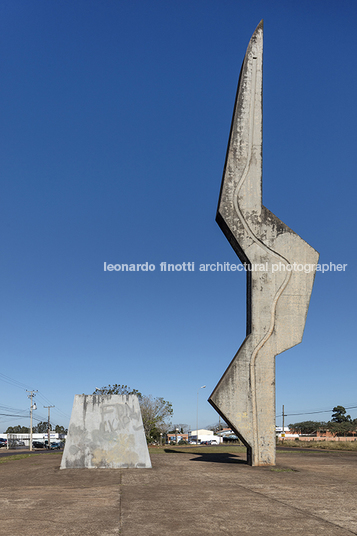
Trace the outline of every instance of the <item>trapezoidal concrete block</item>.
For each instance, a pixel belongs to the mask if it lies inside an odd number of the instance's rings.
[[[133,395],[75,395],[68,433],[60,468],[151,468],[151,464],[142,421],[140,406],[137,396]]]

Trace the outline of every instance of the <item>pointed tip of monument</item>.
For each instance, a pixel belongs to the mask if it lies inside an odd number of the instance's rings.
[[[264,19],[261,19],[261,20],[257,26],[255,30],[253,35],[257,33],[257,32],[261,30],[262,32],[264,28]]]
[[[261,43],[261,47],[262,46],[264,30],[264,20],[262,19],[257,26],[253,34],[252,35],[247,48],[247,52],[248,52],[254,43]]]

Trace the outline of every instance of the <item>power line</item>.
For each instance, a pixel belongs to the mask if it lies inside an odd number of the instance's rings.
[[[4,411],[21,412],[28,411],[27,409],[25,410],[8,406],[4,405],[0,405],[0,410]]]
[[[11,377],[5,375],[1,373],[0,374],[0,380],[4,382],[19,388],[23,390],[26,390],[29,386],[11,378]]]
[[[12,422],[14,421],[12,420],[20,417],[18,417],[12,417],[11,419],[1,420],[0,422],[1,426],[5,423]],[[21,418],[22,418],[21,416],[20,419]]]
[[[284,415],[286,416],[291,416],[308,415],[326,413],[332,413],[333,411],[333,409],[328,409],[330,410],[323,410],[306,412],[296,413],[290,413]],[[357,409],[357,406],[349,406],[344,408],[347,410],[352,409]],[[277,418],[281,417],[281,415],[276,415],[276,419]]]
[[[54,405],[52,401],[51,401],[45,396],[40,392],[38,392],[39,397],[45,400],[48,404],[53,406],[54,407],[56,408],[53,410],[59,413],[60,413],[68,419],[70,419],[70,416],[62,411],[57,407]]]
[[[25,391],[31,391],[30,387],[27,385],[21,382],[1,373],[0,374],[0,380],[6,383]],[[44,395],[41,392],[37,391],[37,394],[49,404],[54,405],[52,401],[51,401]],[[68,419],[70,419],[70,416],[64,412],[59,409],[61,408],[56,407],[55,411],[56,411],[61,414]]]
[[[0,413],[1,416],[6,416],[17,417],[24,418],[22,417],[26,417],[29,415],[20,415],[10,414],[4,413]]]

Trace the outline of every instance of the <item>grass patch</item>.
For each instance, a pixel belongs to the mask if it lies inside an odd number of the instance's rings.
[[[27,452],[29,453],[13,454],[15,455],[5,456],[1,456],[0,459],[0,464],[4,463],[8,461],[14,461],[24,459],[30,457],[39,456],[42,454],[38,452]],[[62,456],[63,452],[61,451],[53,451],[49,452],[45,453],[46,456],[50,454],[55,455],[61,454]]]
[[[357,441],[306,441],[300,440],[298,441],[288,441],[284,442],[284,447],[301,448],[328,450],[357,451]],[[282,446],[280,443],[278,446]]]
[[[290,468],[283,468],[271,467],[270,470],[276,472],[296,472],[298,471]]]
[[[246,447],[242,446],[229,444],[229,445],[198,446],[188,445],[166,445],[161,447],[157,446],[150,446],[149,449],[150,455],[175,453],[200,454],[226,453],[233,454],[246,454]],[[301,440],[299,441],[285,441],[283,446],[280,442],[277,446],[300,449],[306,449],[326,451],[357,451],[357,441],[305,441]],[[278,452],[283,452],[279,448]],[[290,451],[284,451],[285,454]]]
[[[0,464],[9,461],[18,460],[30,457],[30,456],[34,456],[36,454],[18,454],[16,455],[0,457]]]

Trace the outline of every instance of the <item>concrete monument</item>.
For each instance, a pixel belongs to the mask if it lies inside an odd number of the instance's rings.
[[[247,446],[248,462],[252,465],[275,465],[275,356],[301,342],[302,338],[319,255],[314,249],[262,205],[262,78],[263,24],[262,20],[250,40],[241,70],[219,200],[216,221],[247,270],[247,337],[208,400]]]
[[[61,463],[61,469],[76,468],[151,468],[151,464],[143,426],[140,408],[137,396],[133,395],[76,395],[74,401],[67,439]]]

